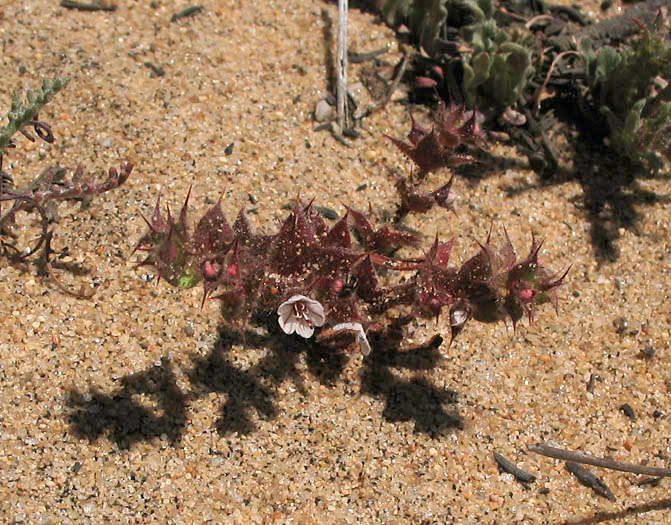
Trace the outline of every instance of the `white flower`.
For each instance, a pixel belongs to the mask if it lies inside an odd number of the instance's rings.
[[[314,326],[320,327],[324,324],[326,320],[323,307],[319,302],[302,295],[295,295],[280,305],[277,311],[279,325],[286,334],[291,334],[295,332],[303,338],[310,338],[314,332]]]
[[[361,323],[355,322],[347,322],[345,323],[341,323],[336,325],[332,328],[334,332],[342,330],[350,330],[356,332],[356,340],[359,345],[362,355],[365,356],[369,355],[371,351],[371,348],[366,336],[365,332]]]

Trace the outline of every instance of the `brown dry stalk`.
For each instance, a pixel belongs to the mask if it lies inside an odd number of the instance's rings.
[[[564,461],[587,464],[608,469],[658,477],[671,477],[671,469],[667,468],[654,467],[650,467],[621,462],[606,458],[598,458],[582,452],[566,450],[540,443],[538,444],[531,444],[526,447],[529,451]]]
[[[576,51],[568,50],[560,53],[554,58],[551,64],[543,83],[539,88],[534,96],[535,107],[534,110],[534,115],[538,116],[540,109],[541,100],[542,95],[546,90],[548,84],[550,80],[552,74],[559,60],[563,57],[567,55],[575,55],[579,57],[583,57]]]

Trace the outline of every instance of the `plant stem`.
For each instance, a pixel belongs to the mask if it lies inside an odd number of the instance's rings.
[[[528,451],[533,452],[564,461],[594,465],[595,466],[615,470],[658,477],[671,477],[671,469],[666,468],[650,467],[620,462],[607,458],[599,458],[581,452],[565,450],[540,443],[538,444],[531,444],[527,446]]]
[[[347,37],[348,23],[348,0],[338,0],[339,11],[338,16],[338,44],[336,62],[336,78],[337,116],[340,133],[345,129],[347,116],[346,111],[347,85]]]

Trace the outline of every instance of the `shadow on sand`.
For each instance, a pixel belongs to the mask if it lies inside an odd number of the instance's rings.
[[[223,394],[225,400],[215,426],[221,437],[230,433],[251,434],[257,429],[256,421],[271,420],[278,416],[275,400],[278,386],[287,380],[293,382],[299,395],[307,395],[305,381],[315,379],[325,386],[333,387],[340,378],[349,358],[347,353],[337,353],[314,342],[279,333],[274,323],[266,323],[267,333],[263,335],[248,330],[244,335],[222,327],[217,341],[207,356],[192,356],[193,366],[185,372],[191,387],[187,393],[179,388],[172,364],[165,356],[159,365],[124,377],[120,388],[107,394],[92,389],[86,394],[73,389],[68,398],[69,420],[73,434],[94,441],[104,434],[120,448],[128,448],[138,441],[147,441],[163,436],[174,446],[179,443],[188,422],[188,407],[191,402],[212,393]],[[436,346],[411,352],[400,352],[393,341],[378,341],[372,354],[364,360],[361,392],[385,402],[384,416],[389,422],[414,421],[416,431],[434,437],[462,427],[462,420],[456,410],[446,410],[445,405],[457,405],[457,392],[438,388],[420,375],[421,371],[435,367],[440,356]],[[230,352],[232,346],[238,344],[251,348],[264,348],[268,351],[255,365],[244,369],[237,366]],[[411,379],[400,378],[395,371],[410,370],[418,373]],[[308,376],[301,370],[307,366]]]

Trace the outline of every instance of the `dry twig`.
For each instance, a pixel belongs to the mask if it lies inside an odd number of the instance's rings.
[[[659,477],[671,477],[671,469],[658,467],[650,467],[620,462],[607,458],[599,458],[580,452],[566,450],[539,443],[526,446],[529,451],[564,461],[586,464],[608,469],[644,475]]]

